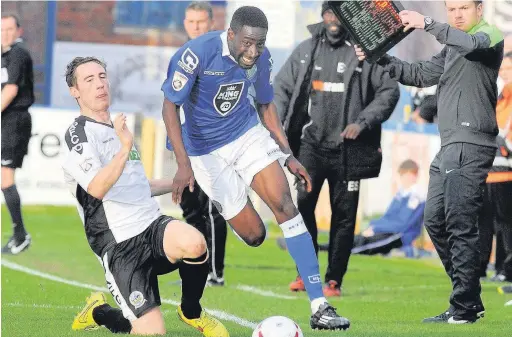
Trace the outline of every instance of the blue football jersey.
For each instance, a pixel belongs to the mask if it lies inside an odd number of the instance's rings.
[[[183,142],[189,156],[195,156],[207,154],[237,139],[251,128],[259,123],[258,118],[252,99],[261,104],[269,104],[273,99],[273,90],[270,77],[272,69],[272,60],[269,52],[266,48],[253,67],[247,70],[241,68],[229,52],[227,41],[227,31],[215,31],[203,35],[188,42],[178,50],[171,60],[168,68],[167,77],[162,86],[165,98],[182,108],[186,122],[182,125]]]

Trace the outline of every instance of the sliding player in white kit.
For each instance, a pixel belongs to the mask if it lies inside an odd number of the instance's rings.
[[[268,24],[265,14],[257,7],[245,6],[236,10],[227,32],[210,32],[186,43],[171,59],[166,80],[162,87],[165,97],[163,109],[163,116],[169,137],[175,152],[178,168],[174,181],[173,200],[179,202],[184,188],[193,189],[194,177],[221,214],[230,224],[239,236],[250,246],[259,246],[265,238],[265,226],[249,200],[246,189],[249,185],[272,210],[284,234],[289,251],[298,267],[311,302],[312,315],[310,321],[311,328],[329,330],[346,329],[351,325],[347,318],[339,316],[323,295],[318,263],[311,237],[301,216],[292,201],[290,189],[284,172],[279,163],[285,164],[292,173],[310,190],[311,184],[309,176],[304,168],[292,155],[273,102],[273,90],[270,80],[272,62],[269,51],[265,46]],[[177,106],[181,106],[186,120],[182,131]],[[261,121],[249,97],[251,91],[254,96]]]
[[[125,124],[126,117],[121,114],[112,122],[109,110],[110,102],[109,84],[105,64],[93,57],[77,57],[67,66],[66,79],[72,95],[80,106],[80,114],[66,132],[65,139],[69,149],[64,158],[63,166],[66,182],[77,201],[78,211],[84,223],[85,233],[91,248],[102,264],[108,288],[121,310],[107,305],[103,293],[96,293],[88,298],[86,306],[76,317],[72,325],[72,330],[89,330],[104,326],[114,333],[155,334],[166,334],[158,286],[158,276],[178,269],[182,280],[182,299],[177,311],[180,319],[209,337],[228,337],[229,333],[220,322],[203,311],[200,304],[208,273],[208,252],[203,235],[192,226],[161,213],[158,204],[152,197],[171,192],[172,181],[147,179],[138,153],[133,144],[133,136]]]

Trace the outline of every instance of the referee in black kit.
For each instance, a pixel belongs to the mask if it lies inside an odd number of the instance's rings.
[[[12,220],[13,234],[6,244],[2,249],[2,254],[18,254],[27,249],[31,242],[31,236],[27,233],[22,219],[20,198],[14,180],[15,170],[21,167],[24,157],[27,153],[32,128],[31,119],[28,109],[34,102],[33,81],[33,63],[29,52],[22,47],[20,37],[22,32],[19,19],[14,15],[2,15],[1,28],[2,51],[1,68],[1,104],[2,108],[1,125],[1,188]]]
[[[436,22],[431,18],[412,11],[400,11],[400,18],[406,29],[422,29],[431,34],[445,47],[429,61],[411,64],[386,55],[378,61],[389,73],[391,77],[406,85],[425,87],[437,84],[438,125],[441,138],[441,148],[431,165],[429,185],[424,218],[424,224],[433,242],[447,273],[451,279],[453,290],[450,299],[450,307],[438,316],[427,318],[424,322],[444,322],[452,324],[472,323],[483,316],[484,308],[480,295],[479,264],[480,248],[478,226],[478,219],[482,209],[486,177],[492,165],[496,150],[496,137],[498,133],[496,114],[498,72],[502,61],[504,44],[502,34],[483,20],[483,1],[446,1],[445,4],[450,25]],[[356,53],[362,61],[366,54],[356,46]]]

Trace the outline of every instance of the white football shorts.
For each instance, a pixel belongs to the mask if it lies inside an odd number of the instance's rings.
[[[217,208],[220,214],[227,220],[234,218],[246,205],[248,198],[248,188],[251,184],[255,175],[276,160],[283,166],[288,156],[282,152],[268,130],[263,125],[258,124],[234,141],[208,154],[199,156],[191,156],[190,159],[195,178],[199,185]]]

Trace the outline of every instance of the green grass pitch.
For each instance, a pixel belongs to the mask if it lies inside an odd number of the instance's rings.
[[[302,327],[305,336],[358,336],[362,337],[419,336],[483,336],[512,336],[512,307],[505,307],[504,303],[512,298],[497,294],[496,284],[484,283],[482,294],[486,308],[486,317],[475,324],[462,326],[444,325],[425,325],[421,323],[423,317],[440,313],[447,308],[450,289],[449,281],[437,260],[411,260],[395,258],[352,256],[341,297],[330,301],[340,312],[351,320],[352,326],[347,332],[320,332],[309,329],[309,304],[304,293],[296,294],[288,292],[288,285],[296,276],[293,263],[287,252],[279,250],[275,242],[279,229],[273,228],[269,239],[259,248],[249,248],[230,233],[228,239],[225,277],[228,284],[223,288],[207,288],[201,305],[221,315],[232,336],[251,336],[252,330],[250,326],[269,316],[282,315],[290,317]],[[105,287],[102,268],[87,244],[82,226],[75,209],[66,207],[24,207],[24,219],[33,238],[33,245],[28,251],[18,256],[2,256],[2,304],[1,308],[2,336],[14,337],[43,336],[111,336],[106,329],[83,333],[72,332],[70,327],[74,316],[82,307],[91,287]],[[165,302],[162,306],[169,336],[192,337],[202,335],[177,320],[174,303],[180,300],[179,275],[175,273],[160,277],[160,290]],[[11,231],[9,213],[2,206],[2,244],[6,241]],[[320,253],[321,272],[325,271],[326,253]],[[114,303],[107,292],[109,303]]]

